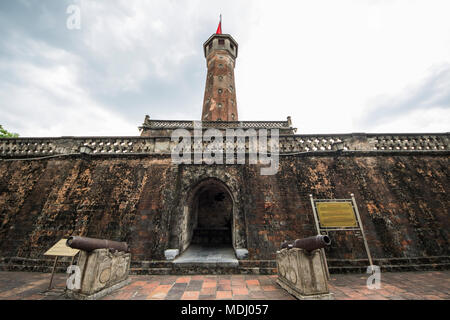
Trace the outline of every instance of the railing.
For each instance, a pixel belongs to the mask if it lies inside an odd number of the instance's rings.
[[[383,135],[373,135],[371,142],[374,146],[374,150],[447,150],[449,141],[449,134],[437,135],[430,134],[430,135],[425,134],[423,135],[416,134],[412,135],[404,135],[387,134]]]
[[[289,121],[195,121],[173,120],[154,120],[146,119],[140,129],[175,129],[179,128],[188,129],[193,129],[195,124],[200,125],[204,128],[252,128],[281,129],[289,129],[290,127]]]
[[[115,154],[170,154],[178,142],[172,141],[170,137],[131,137],[70,137],[48,138],[0,138],[0,158],[33,158],[59,155],[85,153],[110,155]],[[416,152],[449,151],[449,133],[440,133],[436,134],[341,134],[319,135],[279,135],[279,153],[284,154],[310,152],[333,151],[340,150],[344,151],[387,152]],[[245,145],[241,145],[237,141],[224,143],[224,150],[233,152],[242,151],[249,152],[249,142],[247,137]],[[202,141],[203,148],[208,147],[209,143]]]

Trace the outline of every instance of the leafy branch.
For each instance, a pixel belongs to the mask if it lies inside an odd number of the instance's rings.
[[[8,132],[6,129],[5,130],[1,124],[0,126],[0,138],[14,138],[19,137],[19,134],[15,133]]]

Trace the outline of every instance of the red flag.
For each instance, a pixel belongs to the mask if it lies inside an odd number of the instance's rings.
[[[222,34],[221,25],[221,14],[220,17],[220,21],[217,29],[216,34]]]

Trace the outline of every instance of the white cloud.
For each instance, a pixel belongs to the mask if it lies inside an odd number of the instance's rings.
[[[373,98],[383,94],[394,95],[405,87],[424,77],[434,65],[450,61],[450,20],[446,18],[450,9],[450,3],[445,1],[391,1],[387,2],[339,1],[303,1],[272,4],[261,4],[259,22],[254,26],[245,49],[241,43],[241,55],[236,76],[240,116],[246,119],[261,119],[282,118],[290,114],[301,133],[368,131],[374,129],[369,126],[361,127],[358,121],[367,111]],[[402,126],[406,131],[416,131],[425,126],[416,126],[412,120],[409,125]],[[393,122],[383,127],[389,131],[396,131],[399,127]],[[446,121],[442,117],[432,123]]]
[[[1,103],[0,118],[9,123],[8,130],[16,132],[20,132],[21,136],[49,136],[72,135],[77,132],[81,135],[117,135],[130,133],[134,130],[134,135],[138,134],[137,126],[129,123],[120,115],[110,111],[104,106],[90,98],[89,93],[79,86],[77,68],[80,63],[77,58],[68,53],[58,49],[54,49],[42,43],[32,42],[27,45],[34,48],[37,52],[42,52],[44,57],[52,61],[52,66],[41,66],[21,61],[20,62],[0,63],[0,71],[7,74],[14,72],[16,76],[16,83],[0,84],[0,99]]]
[[[404,111],[401,117],[393,116],[396,111],[387,105],[375,104],[383,95],[390,101],[405,101],[409,88],[418,88],[434,67],[450,63],[450,2],[445,1],[228,1],[81,1],[81,31],[65,30],[64,10],[46,8],[36,21],[32,18],[13,19],[0,42],[0,68],[4,76],[0,76],[0,119],[6,129],[26,135],[138,135],[137,129],[146,113],[153,118],[180,119],[199,119],[206,75],[202,44],[216,29],[219,13],[223,13],[223,32],[232,34],[239,44],[239,55],[235,72],[239,113],[240,120],[283,120],[290,114],[299,133],[336,133],[360,131],[447,131],[449,104]],[[372,114],[374,106],[381,107],[384,119],[382,123],[363,121],[365,115]],[[61,29],[54,28],[60,23]]]
[[[430,133],[447,132],[449,131],[450,117],[450,109],[433,108],[431,109],[415,110],[407,112],[400,117],[394,117],[391,121],[378,123],[372,126],[371,132],[380,133],[406,133],[423,132]],[[413,132],[411,132],[411,128],[415,128]]]

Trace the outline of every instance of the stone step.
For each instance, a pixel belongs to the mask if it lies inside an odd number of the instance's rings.
[[[0,271],[13,271],[30,272],[34,272],[51,273],[54,266],[33,265],[11,264],[0,264]],[[57,273],[65,273],[67,269],[68,265],[64,267],[57,266],[54,271]]]
[[[130,274],[141,275],[159,275],[192,274],[258,274],[269,275],[276,274],[276,269],[270,268],[255,268],[235,267],[231,268],[223,267],[208,267],[196,266],[194,267],[185,267],[163,268],[135,268],[130,270]]]
[[[253,268],[257,267],[258,268],[275,268],[277,267],[276,260],[239,260],[239,265],[243,267]]]
[[[191,267],[177,266],[172,269],[172,274],[188,274],[192,275],[197,274],[240,274],[240,271],[238,267],[225,267],[217,266],[211,267],[199,266]]]
[[[250,268],[240,267],[239,270],[240,270],[240,274],[253,274],[268,275],[272,275],[277,273],[277,269],[275,268]]]
[[[395,272],[418,271],[443,270],[450,270],[450,263],[439,263],[437,264],[429,264],[407,265],[386,265],[380,266],[381,272]],[[328,267],[331,274],[356,273],[366,273],[367,269],[367,265],[365,266],[348,266]]]
[[[135,268],[141,268],[145,269],[152,268],[171,268],[172,263],[171,261],[161,260],[155,260],[153,261],[132,261],[130,264],[130,268],[134,269]]]
[[[172,268],[133,268],[131,269],[130,270],[130,274],[135,275],[168,275],[172,274]]]
[[[435,264],[450,263],[450,256],[432,256],[430,257],[423,257],[401,258],[393,258],[377,259],[373,259],[373,264],[380,266],[390,266],[397,265],[401,266],[416,265],[426,265]],[[327,259],[329,267],[364,267],[369,265],[369,259],[363,259]]]
[[[216,273],[221,274],[225,273],[242,274],[276,274],[276,260],[239,260],[238,265],[217,264],[196,264],[192,263],[184,264],[182,263],[175,267],[172,261],[158,260],[152,261],[132,261],[130,271],[133,274],[193,274],[198,271],[201,274]],[[379,259],[374,259],[375,265],[381,266],[381,271],[388,272],[415,271],[444,270],[450,270],[450,257],[446,256],[435,256],[433,257],[401,258]],[[45,259],[34,259],[15,257],[4,258],[0,258],[0,271],[51,272],[53,265],[53,260]],[[367,259],[346,260],[328,259],[330,273],[365,273],[369,264]],[[71,261],[58,261],[56,272],[64,274]]]

